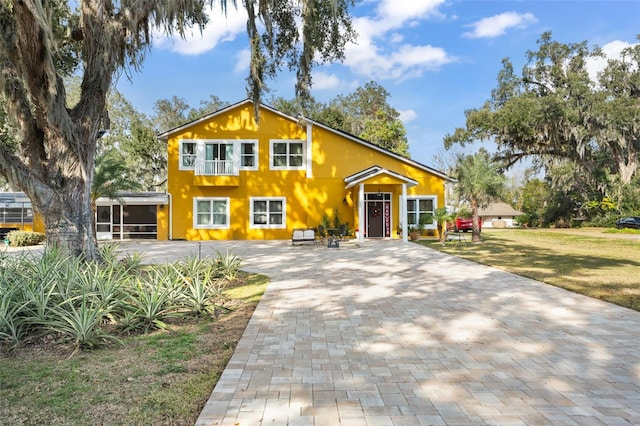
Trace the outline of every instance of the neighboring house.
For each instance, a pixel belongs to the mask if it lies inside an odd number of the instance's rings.
[[[507,204],[502,202],[497,202],[491,204],[485,208],[481,208],[478,210],[478,214],[482,219],[484,229],[485,228],[501,228],[518,226],[515,221],[516,216],[522,215],[522,212],[514,209],[514,208]]]
[[[167,193],[147,192],[116,192],[116,198],[100,197],[96,200],[96,235],[99,240],[150,239],[167,239],[167,213],[165,208],[168,204],[168,197]],[[0,194],[0,238],[4,238],[7,232],[14,230],[45,232],[43,218],[33,210],[30,199],[23,192],[5,192]]]
[[[314,228],[321,224],[324,216],[333,217],[335,212],[360,239],[406,237],[408,227],[417,224],[419,217],[445,205],[445,184],[454,181],[443,173],[410,159],[405,158],[361,139],[310,120],[289,116],[267,106],[261,105],[259,125],[254,118],[254,104],[246,100],[159,135],[168,144],[168,176],[169,216],[166,230],[158,222],[158,239],[219,240],[247,239],[254,240],[290,239],[295,228]],[[429,224],[426,228],[435,228],[435,224]]]
[[[0,195],[0,238],[4,238],[8,232],[13,230],[34,231],[34,216],[32,206],[28,197],[23,192],[2,192]],[[43,228],[41,223],[36,220],[35,227],[37,231],[41,231]]]

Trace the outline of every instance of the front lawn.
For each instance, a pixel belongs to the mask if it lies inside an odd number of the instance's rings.
[[[0,336],[0,423],[10,425],[54,424],[59,425],[190,425],[194,424],[231,355],[268,283],[266,276],[239,272],[223,291],[224,309],[215,310],[215,315],[188,315],[163,317],[163,328],[144,333],[140,326],[128,333],[120,333],[117,340],[109,339],[92,349],[76,344],[60,332],[45,334],[23,335],[17,347],[9,337],[7,323]],[[5,287],[12,283],[11,278],[5,274],[0,282],[0,309],[10,294]]]
[[[584,229],[486,229],[482,231],[483,244],[460,246],[453,242],[448,242],[443,248],[436,240],[422,240],[418,242],[438,250],[583,294],[611,302],[640,311],[640,233],[631,231],[611,233],[599,228]],[[470,240],[470,233],[465,236]]]

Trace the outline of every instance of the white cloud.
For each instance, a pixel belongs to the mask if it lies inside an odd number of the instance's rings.
[[[234,68],[234,72],[240,72],[248,70],[249,68],[251,56],[251,51],[248,49],[243,49],[236,54],[236,64]]]
[[[606,56],[596,58],[592,57],[587,59],[585,66],[592,80],[597,82],[597,75],[604,70],[607,65],[608,60],[615,59],[620,59],[622,51],[627,48],[633,46],[630,43],[618,40],[610,42],[601,47],[602,53]]]
[[[467,26],[474,28],[472,31],[464,33],[463,36],[471,38],[493,38],[505,34],[508,29],[516,27],[519,28],[524,28],[529,24],[537,22],[536,18],[533,14],[529,13],[520,14],[515,12],[506,12],[501,14],[479,20]]]
[[[209,51],[215,48],[218,43],[227,41],[231,41],[235,39],[237,35],[246,31],[246,25],[247,17],[246,10],[242,7],[228,7],[226,16],[219,7],[215,7],[209,13],[209,22],[205,29],[200,33],[199,29],[195,29],[183,39],[178,36],[167,37],[160,33],[154,33],[154,39],[156,47],[164,48],[185,55],[198,55]]]
[[[322,90],[335,89],[341,86],[341,82],[339,78],[334,74],[329,74],[322,72],[318,71],[313,73],[313,88],[318,90]]]
[[[404,38],[400,31],[412,26],[422,20],[432,17],[440,17],[439,7],[445,0],[414,0],[410,2],[405,2],[399,8],[397,0],[381,0],[375,10],[375,16],[359,17],[353,19],[354,27],[358,34],[357,42],[346,46],[344,64],[357,74],[365,76],[370,79],[404,79],[420,76],[427,70],[437,69],[447,63],[455,61],[454,57],[449,56],[444,49],[427,44],[421,45],[401,44]]]
[[[400,119],[405,125],[410,122],[416,119],[417,119],[418,115],[415,110],[409,109],[410,110],[400,111],[400,115],[399,117]]]
[[[398,0],[381,0],[376,10],[378,17],[384,17],[382,22],[392,28],[398,28],[404,25],[408,22],[426,18],[430,16],[439,16],[438,8],[445,0],[420,0],[404,1],[400,6]]]
[[[389,41],[392,43],[400,43],[404,40],[404,36],[403,35],[398,33],[395,33],[390,36]]]

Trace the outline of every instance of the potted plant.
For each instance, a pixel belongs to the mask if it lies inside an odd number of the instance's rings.
[[[408,235],[410,239],[410,240],[414,241],[419,239],[421,234],[421,231],[419,231],[417,226],[409,226],[408,229]]]
[[[418,223],[414,226],[410,226],[408,230],[409,234],[409,238],[414,241],[419,239],[426,224],[433,221],[433,218],[431,214],[424,214],[419,217]]]

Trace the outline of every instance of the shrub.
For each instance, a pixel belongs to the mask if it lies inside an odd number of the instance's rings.
[[[615,227],[615,220],[621,217],[617,214],[611,212],[606,214],[593,217],[588,220],[584,225],[594,227],[601,227],[610,228]]]
[[[43,233],[24,231],[18,231],[10,231],[6,237],[12,246],[29,246],[36,245],[41,243],[45,240],[45,236]]]
[[[193,257],[163,266],[142,265],[142,256],[135,253],[120,259],[114,246],[102,251],[103,259],[97,262],[66,255],[51,247],[36,257],[30,251],[0,257],[0,352],[6,347],[11,349],[26,342],[65,342],[73,344],[76,350],[98,347],[109,341],[119,341],[118,337],[129,332],[145,332],[169,327],[168,319],[184,319],[196,316],[216,316],[219,311],[225,311],[223,291],[229,281],[235,279],[242,260],[230,253],[218,253],[215,258],[200,259]]]

